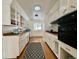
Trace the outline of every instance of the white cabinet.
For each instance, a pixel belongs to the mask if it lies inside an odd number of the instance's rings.
[[[68,8],[68,0],[60,0],[59,3],[60,4],[59,8],[59,12],[60,16],[66,15],[65,14],[69,11],[67,10]]]
[[[60,41],[59,41],[57,36],[50,33],[45,33],[45,39],[44,39],[48,45],[57,57],[59,59],[76,59],[77,57],[77,50],[74,48]]]
[[[60,42],[60,50],[62,48],[64,50],[69,54],[75,58],[77,58],[77,50],[74,48],[62,42]],[[62,54],[61,51],[60,53]]]
[[[3,58],[16,58],[19,54],[19,43],[18,45],[19,41],[19,36],[3,36]]]
[[[68,12],[73,12],[71,11],[77,10],[77,0],[68,0]]]
[[[3,9],[2,14],[2,25],[11,25],[10,14],[10,7],[12,0],[3,0],[2,3],[2,11]]]
[[[17,58],[17,56],[19,56],[27,43],[28,43],[29,39],[29,33],[25,32],[27,33],[23,34],[23,37],[21,39],[19,35],[5,36],[3,36],[3,57],[4,59],[7,58]]]
[[[54,52],[58,58],[59,56],[59,42],[57,41],[55,41],[55,45],[54,49],[55,47],[54,51],[56,52]]]
[[[58,19],[60,15],[59,14],[59,1],[60,0],[56,1],[54,5],[50,10],[48,14],[48,16],[49,22],[47,19],[47,23],[50,23]]]
[[[59,10],[55,10],[57,11],[54,11],[53,15],[51,16],[50,23],[58,19],[60,15],[59,14]]]
[[[61,48],[60,50],[61,54],[60,53],[60,58],[57,59],[77,59],[75,58],[67,52],[65,52],[67,51]]]
[[[10,16],[10,6],[5,4],[5,5],[2,6],[3,11],[1,12],[3,13],[2,16],[2,25],[11,25]]]
[[[59,4],[60,2],[59,12],[60,16],[62,16],[73,11],[77,10],[77,0],[60,0]]]
[[[21,36],[20,37],[20,41],[19,45],[20,43],[19,48],[19,54],[20,52],[20,55],[23,50],[25,46],[29,41],[29,33],[27,33],[29,32],[25,33]]]
[[[54,53],[57,57],[59,57],[58,53],[59,54],[58,50],[59,52],[59,45],[57,36],[49,33],[45,33],[46,37],[45,35],[46,39],[45,40],[46,42]]]

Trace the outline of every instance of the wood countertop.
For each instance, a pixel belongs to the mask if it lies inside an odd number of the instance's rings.
[[[45,31],[47,32],[54,35],[58,36],[58,32],[53,32]]]
[[[19,35],[19,33],[14,33],[10,32],[8,33],[3,33],[3,36],[12,36]]]
[[[26,31],[22,31],[19,33],[15,33],[11,32],[7,33],[3,33],[3,36],[22,36],[25,32],[26,34]]]

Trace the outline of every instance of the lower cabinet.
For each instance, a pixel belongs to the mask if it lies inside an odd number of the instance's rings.
[[[58,44],[59,45],[57,36],[49,33],[46,33],[45,36],[45,40],[46,42],[54,53],[58,58],[58,52],[59,48]]]
[[[59,44],[56,40],[55,43],[55,52],[58,58],[59,52]]]
[[[77,49],[74,48],[58,40],[57,36],[54,35],[50,33],[45,33],[45,40],[44,38],[45,41],[51,49],[58,59],[77,59]]]
[[[3,36],[3,44],[2,42],[3,46],[2,49],[3,47],[3,57],[2,55],[3,59],[8,58],[16,58],[19,54],[19,36]]]
[[[28,42],[29,40],[29,33],[25,33],[20,37],[19,46],[19,54],[21,54],[21,53]]]
[[[16,56],[19,56],[27,43],[28,43],[29,39],[29,33],[27,32],[23,34],[21,38],[19,35],[5,36],[3,36],[2,40],[3,38],[3,44],[2,42],[3,46],[2,49],[3,47],[3,57],[2,55],[3,59],[16,58],[18,57]]]
[[[60,51],[61,52],[60,57],[60,59],[77,59],[75,58],[64,50],[62,47]]]
[[[61,57],[63,56],[67,58],[63,58],[65,59],[69,59],[69,58],[73,59],[77,59],[77,49],[74,48],[62,42],[60,42],[60,59],[64,59]],[[63,54],[64,55],[62,55],[62,54]]]

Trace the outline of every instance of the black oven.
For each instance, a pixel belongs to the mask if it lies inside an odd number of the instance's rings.
[[[68,14],[64,16],[59,19],[58,20],[59,27],[58,30],[58,40],[59,40],[77,49],[77,11],[75,11],[73,12]]]

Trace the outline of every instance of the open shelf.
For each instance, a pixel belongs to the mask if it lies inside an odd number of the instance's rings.
[[[76,59],[64,50],[65,49],[60,48],[60,59]]]

